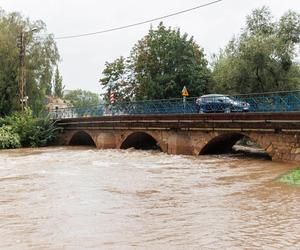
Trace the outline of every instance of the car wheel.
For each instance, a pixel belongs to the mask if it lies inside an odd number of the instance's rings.
[[[231,110],[228,106],[226,109],[225,107],[224,113],[231,113]]]

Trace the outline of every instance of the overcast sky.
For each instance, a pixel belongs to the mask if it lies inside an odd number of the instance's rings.
[[[92,32],[134,23],[161,16],[210,2],[212,0],[153,0],[149,1],[133,0],[110,0],[106,1],[96,0],[0,0],[0,7],[9,12],[15,11],[19,12],[33,20],[41,19],[46,23],[49,33],[53,33],[56,37],[62,36]],[[128,56],[132,46],[148,32],[150,24],[146,24],[120,31],[92,36],[56,41],[62,58],[60,69],[67,90],[80,88],[100,93],[101,88],[98,82],[106,61],[110,62],[121,55]],[[245,21],[245,17],[254,9],[265,5],[269,6],[276,19],[290,9],[300,13],[300,0],[224,0],[223,1],[210,6],[163,20],[166,26],[178,27],[183,31],[193,36],[198,44],[203,47],[208,59],[226,45],[229,40],[234,34],[238,34]],[[152,23],[155,27],[160,21]]]

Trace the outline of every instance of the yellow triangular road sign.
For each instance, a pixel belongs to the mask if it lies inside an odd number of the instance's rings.
[[[186,97],[190,95],[189,94],[186,87],[184,86],[182,90],[182,96]]]

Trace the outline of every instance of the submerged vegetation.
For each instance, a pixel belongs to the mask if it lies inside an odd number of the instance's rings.
[[[45,146],[51,142],[55,138],[57,130],[53,121],[52,121],[47,117],[38,118],[33,116],[32,111],[26,108],[24,112],[16,112],[9,116],[0,119],[0,149],[12,148],[27,147],[32,147]]]
[[[278,180],[281,182],[293,185],[299,185],[300,187],[300,167],[297,168],[292,170],[287,173],[279,178]]]

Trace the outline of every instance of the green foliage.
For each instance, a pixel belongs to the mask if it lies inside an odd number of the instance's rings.
[[[29,138],[33,131],[34,122],[35,120],[32,115],[32,111],[29,109],[25,109],[24,112],[18,112],[14,113],[10,116],[6,117],[6,125],[10,125],[12,127],[13,131],[19,135],[22,146],[29,146],[30,144],[30,140]]]
[[[82,89],[76,89],[78,90],[73,90],[66,94],[64,98],[66,100],[70,101],[70,102],[74,107],[78,108],[95,106],[99,105],[100,102],[98,94],[94,93],[90,91],[80,90]]]
[[[24,31],[26,51],[25,61],[26,69],[26,94],[28,97],[28,103],[32,110],[37,113],[44,108],[44,104],[45,94],[51,92],[51,86],[53,70],[59,60],[59,54],[54,40],[52,35],[47,35],[46,25],[40,20],[33,22],[23,17],[18,13],[13,13],[7,14],[0,7],[0,115],[7,115],[19,109],[19,71],[20,37],[21,31]],[[38,38],[40,32],[43,36]]]
[[[1,126],[0,129],[0,149],[17,148],[21,147],[20,138],[18,134],[14,132],[12,128],[9,126]]]
[[[136,82],[135,82],[133,77],[134,73],[131,68],[130,61],[121,56],[111,63],[106,62],[104,71],[103,72],[103,78],[99,80],[107,92],[104,95],[104,100],[109,104],[109,96],[112,92],[114,93],[116,102],[123,101],[128,101],[133,99],[134,97],[135,86]]]
[[[30,146],[33,147],[45,146],[47,145],[55,139],[57,133],[57,129],[55,126],[54,122],[52,121],[48,118],[38,118],[37,120],[36,118],[31,129],[28,134],[29,141],[28,141]]]
[[[25,109],[25,112],[17,112],[11,115],[6,117],[0,121],[0,124],[10,127],[12,132],[18,135],[20,143],[24,147],[31,147],[44,146],[53,140],[56,136],[57,129],[53,121],[51,121],[48,117],[44,118],[34,118],[30,109]]]
[[[56,68],[54,80],[54,95],[60,98],[64,97],[63,96],[63,91],[64,87],[62,82],[62,78],[59,72],[58,68]]]
[[[280,177],[279,180],[281,182],[293,185],[300,185],[300,168],[297,168],[290,171],[286,174]]]
[[[190,94],[196,96],[207,92],[208,85],[210,78],[210,72],[207,66],[207,61],[202,49],[196,44],[192,37],[190,39],[186,33],[182,35],[179,29],[166,28],[161,22],[157,29],[150,29],[149,33],[136,44],[132,49],[130,57],[126,59],[121,57],[110,63],[106,63],[106,67],[103,72],[104,77],[100,81],[104,87],[107,95],[113,90],[116,94],[117,100],[126,99],[156,99],[181,97],[181,91],[184,85],[189,90]]]
[[[206,87],[209,77],[209,72],[207,68],[207,62],[204,56],[203,50],[193,41],[193,38],[188,38],[187,34],[182,35],[179,29],[176,30],[168,29],[161,23],[156,30],[151,29],[146,37],[145,37],[136,44],[132,51],[131,57],[133,62],[135,74],[138,84],[136,95],[138,99],[154,99],[180,97],[183,86],[186,86],[191,94],[195,96],[206,92]]]
[[[295,61],[296,51],[296,45],[300,43],[300,15],[294,12],[290,11],[281,17],[279,21],[274,21],[268,8],[264,7],[263,8],[254,10],[251,15],[247,17],[246,26],[240,36],[231,40],[227,46],[215,59],[214,65],[213,78],[216,83],[213,89],[214,92],[229,93],[229,94],[267,92],[272,91],[292,90],[297,89],[300,85],[300,69],[299,64]]]

